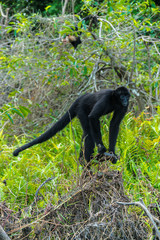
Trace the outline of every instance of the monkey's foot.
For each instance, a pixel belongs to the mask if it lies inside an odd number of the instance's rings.
[[[108,159],[106,160],[110,160],[113,164],[116,164],[118,159],[120,159],[120,157],[119,157],[113,153],[112,152],[108,153],[106,152],[102,154],[104,154],[104,156]]]

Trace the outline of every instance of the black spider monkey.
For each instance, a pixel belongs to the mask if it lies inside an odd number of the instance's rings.
[[[77,46],[82,43],[80,36],[83,33],[79,30],[78,29],[77,25],[73,28],[75,29],[71,28],[75,33],[76,31],[76,35],[70,35],[70,34],[66,36],[63,40],[63,42],[70,42],[74,48],[75,49],[77,49]],[[88,32],[89,30],[90,32],[93,26],[94,28],[98,26],[98,22],[97,17],[92,15],[89,15],[87,16],[80,21],[83,22],[89,20]]]
[[[117,157],[115,153],[115,147],[118,134],[119,128],[120,123],[126,114],[129,102],[130,94],[126,87],[119,87],[114,90],[108,89],[93,93],[87,93],[81,96],[74,102],[66,113],[49,129],[40,136],[28,143],[15,150],[13,153],[14,156],[16,156],[22,151],[32,146],[43,142],[49,139],[54,136],[57,132],[61,131],[73,118],[77,116],[79,118],[81,125],[83,129],[83,133],[82,140],[84,139],[84,155],[88,163],[91,160],[95,145],[96,144],[98,148],[98,152],[103,155],[107,151],[103,143],[100,128],[100,123],[99,118],[103,115],[105,115],[109,113],[114,112],[112,119],[110,123],[109,132],[109,151],[113,153],[115,157],[112,161],[113,163],[117,163]],[[83,155],[81,148],[80,156]]]

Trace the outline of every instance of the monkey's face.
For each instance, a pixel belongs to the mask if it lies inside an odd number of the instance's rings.
[[[127,88],[123,87],[120,87],[116,89],[115,92],[116,97],[118,104],[120,103],[123,107],[127,107],[129,103],[130,94]]]
[[[127,107],[129,103],[129,97],[131,96],[122,94],[121,96],[120,94],[120,101],[122,105],[122,106]]]

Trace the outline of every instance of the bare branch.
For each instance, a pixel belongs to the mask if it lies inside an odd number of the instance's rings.
[[[98,71],[98,67],[99,61],[97,61],[94,66],[93,69],[92,73],[91,74],[89,80],[89,84],[91,81],[91,79],[93,79],[94,87],[95,91],[98,91],[96,81],[96,72]]]
[[[98,18],[100,21],[108,23],[115,32],[118,38],[119,37],[120,38],[119,34],[118,33],[112,24],[108,21],[106,19]]]
[[[10,240],[10,239],[0,224],[0,240]]]
[[[37,197],[40,190],[44,185],[46,183],[52,180],[54,177],[50,177],[52,178],[49,178],[42,183],[38,188],[35,194],[35,199],[33,203],[30,205],[33,206],[37,201]]]
[[[155,42],[152,42],[158,54],[159,56],[160,54],[160,53],[157,47]]]
[[[68,0],[65,0],[64,4],[62,8],[62,16],[63,14],[64,16],[65,12],[67,6]]]
[[[135,69],[136,61],[136,36],[135,29],[134,27],[133,32],[134,43],[133,56],[132,67],[130,77],[128,80],[132,81],[133,74]]]
[[[99,39],[101,39],[102,35],[102,22],[100,22],[99,35]]]
[[[8,22],[8,18],[9,8],[6,9],[6,13],[5,15],[2,9],[2,5],[0,3],[0,13],[2,17],[2,23],[3,23],[3,19],[5,19],[5,23],[4,23],[6,26]]]
[[[135,202],[117,202],[117,204],[124,205],[136,205],[141,207],[145,212],[149,218],[153,225],[155,229],[157,235],[160,240],[160,233],[156,224],[155,221],[159,223],[160,225],[160,221],[151,215],[151,214],[145,205],[142,199],[139,200],[141,201]]]

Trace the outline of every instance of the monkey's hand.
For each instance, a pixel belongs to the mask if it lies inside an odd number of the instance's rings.
[[[118,162],[116,161],[120,158],[114,153],[112,152],[108,153],[106,152],[102,154],[105,154],[103,155],[109,158],[109,161],[110,159],[112,163],[115,164]]]
[[[107,151],[104,145],[100,144],[98,144],[98,152],[99,154],[103,154]]]

